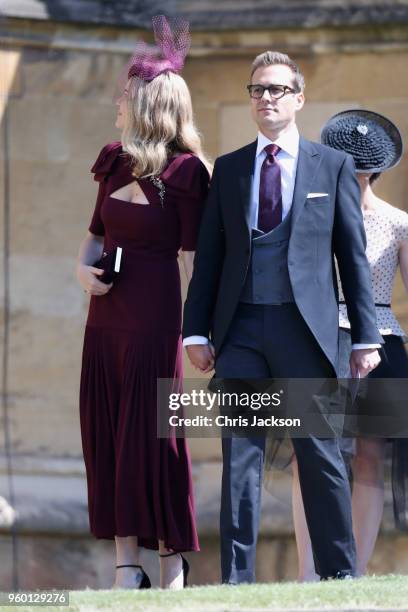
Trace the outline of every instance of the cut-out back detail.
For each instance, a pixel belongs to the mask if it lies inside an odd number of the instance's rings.
[[[146,197],[146,196],[138,181],[134,180],[111,193],[109,197],[116,200],[133,204],[144,205],[150,205],[150,203]]]

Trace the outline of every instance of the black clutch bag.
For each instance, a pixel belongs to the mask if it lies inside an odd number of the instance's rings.
[[[104,271],[102,275],[98,276],[98,280],[106,284],[110,284],[114,281],[120,270],[122,253],[122,247],[116,247],[115,249],[109,252],[104,252],[102,256],[93,266]]]

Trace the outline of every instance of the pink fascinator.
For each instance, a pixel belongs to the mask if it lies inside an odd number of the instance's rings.
[[[136,76],[145,81],[151,81],[160,74],[168,71],[179,73],[183,68],[185,59],[191,44],[191,37],[189,33],[189,23],[181,18],[173,18],[170,23],[168,19],[163,15],[157,15],[152,18],[153,31],[156,45],[149,45],[142,40],[138,43],[132,56],[127,65],[128,71],[127,76],[130,78]]]

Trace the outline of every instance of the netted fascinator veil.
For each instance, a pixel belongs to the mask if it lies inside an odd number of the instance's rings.
[[[143,41],[138,41],[132,55],[122,70],[117,81],[114,97],[116,98],[122,94],[129,78],[136,76],[148,83],[160,74],[167,72],[180,73],[184,66],[186,57],[191,45],[191,36],[189,32],[189,23],[180,17],[168,18],[162,14],[152,17],[152,24],[155,44],[149,44]]]

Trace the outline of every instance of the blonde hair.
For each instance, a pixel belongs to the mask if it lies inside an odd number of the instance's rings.
[[[169,157],[174,154],[188,152],[195,154],[200,158],[210,171],[211,166],[202,150],[201,137],[194,123],[190,92],[186,83],[180,75],[170,72],[159,74],[150,83],[134,76],[128,81],[127,110],[124,129],[122,135],[122,147],[134,160],[133,175],[137,178],[159,175],[165,166]]]
[[[284,65],[289,67],[293,73],[295,89],[296,88],[298,92],[303,92],[305,88],[305,79],[298,66],[287,54],[275,51],[266,51],[256,57],[252,64],[251,71],[251,78],[257,69],[264,66],[275,65]]]

